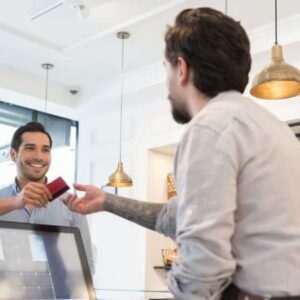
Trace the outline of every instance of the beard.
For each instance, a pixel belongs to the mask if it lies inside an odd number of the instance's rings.
[[[172,114],[173,118],[176,122],[180,124],[184,124],[188,123],[191,119],[191,117],[186,113],[182,111],[177,109],[173,106],[172,107]]]
[[[171,110],[172,116],[175,121],[176,122],[180,124],[185,124],[189,122],[192,119],[190,115],[187,111],[184,105],[179,106],[179,105],[175,103],[174,99],[170,94],[168,97],[169,101],[170,99],[171,106]]]
[[[21,161],[17,162],[17,168],[22,176],[23,177],[30,181],[37,182],[41,181],[46,175],[49,169],[49,165],[47,165],[45,169],[43,171],[39,172],[35,172],[30,169],[27,165],[26,162],[19,162]]]
[[[42,180],[46,176],[46,172],[45,172],[41,174],[37,174],[26,172],[21,172],[22,176],[28,180],[29,181],[38,182]]]

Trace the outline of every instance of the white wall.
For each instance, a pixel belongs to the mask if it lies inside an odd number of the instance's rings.
[[[162,249],[172,249],[176,248],[174,241],[154,231],[147,230],[146,234],[145,273],[146,276],[145,281],[145,288],[148,290],[162,290],[166,289],[166,277],[167,273],[166,270],[159,268],[153,268],[164,266],[162,258]],[[155,148],[155,150],[148,151],[148,199],[153,202],[159,202],[157,203],[167,202],[167,174],[173,171],[173,167],[174,155],[172,154],[161,152],[161,148]]]
[[[129,289],[136,290],[145,288],[145,281],[146,235],[144,229],[136,225],[104,212],[90,216],[90,223],[92,230],[93,241],[97,244],[98,252],[97,272],[95,278],[95,288],[110,289]],[[123,135],[123,150],[122,157],[125,171],[133,177],[134,185],[130,188],[119,189],[119,194],[147,201],[148,150],[157,146],[170,144],[178,141],[180,130],[172,121],[169,112],[168,102],[153,98],[151,103],[146,103],[141,98],[138,104],[131,99],[132,94],[128,94],[124,100],[124,107],[131,101],[135,104],[124,110]],[[107,177],[116,169],[119,152],[119,113],[118,106],[110,113],[101,113],[100,105],[92,101],[79,110],[80,125],[79,181],[90,183],[100,186],[107,182]],[[103,111],[107,111],[107,107],[102,107]]]
[[[30,106],[34,104],[27,100],[29,99],[37,99],[41,100],[45,99],[46,71],[45,72],[45,77],[41,77],[30,74],[8,67],[0,66],[0,76],[1,80],[0,89],[0,99],[7,102],[12,102],[15,97],[11,95],[15,93],[23,96],[23,100],[20,100],[24,107],[24,102],[28,107],[35,108]],[[53,75],[49,69],[48,92],[48,98],[49,102],[57,104],[62,107],[67,107],[71,108],[75,106],[77,99],[80,98],[80,92],[76,95],[71,95],[68,87],[63,84],[53,81]],[[43,105],[41,110],[45,110]],[[35,100],[34,103],[38,103]]]
[[[36,97],[29,94],[18,91],[13,90],[0,86],[0,100],[9,103],[36,110],[40,111],[45,112],[45,100],[41,97]],[[77,111],[73,108],[67,106],[63,104],[59,104],[49,100],[47,104],[47,113],[67,118],[74,120],[77,120]],[[60,97],[63,97],[64,93],[61,91]]]

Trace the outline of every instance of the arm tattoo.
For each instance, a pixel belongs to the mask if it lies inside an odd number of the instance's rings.
[[[160,203],[152,203],[140,201],[135,200],[107,193],[106,192],[103,207],[105,211],[110,212],[121,217],[138,224],[151,230],[155,230],[155,224],[159,213],[164,204]]]

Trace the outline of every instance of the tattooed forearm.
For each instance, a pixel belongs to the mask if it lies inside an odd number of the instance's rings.
[[[106,193],[104,202],[103,207],[105,211],[110,212],[121,217],[138,224],[151,230],[155,230],[155,225],[157,217],[163,205],[162,203],[152,203],[140,201],[118,196],[112,194]]]

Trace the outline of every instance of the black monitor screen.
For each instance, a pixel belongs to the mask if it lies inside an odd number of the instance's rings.
[[[20,223],[6,222],[0,221],[0,299],[10,300],[9,299],[19,300],[30,299],[74,299],[91,300],[95,298],[92,281],[79,230],[75,228],[60,226],[36,225]]]

